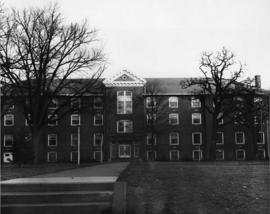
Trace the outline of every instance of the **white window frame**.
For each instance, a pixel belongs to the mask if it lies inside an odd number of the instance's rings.
[[[170,161],[178,161],[180,158],[180,154],[179,150],[170,150],[169,153],[170,157]],[[172,160],[172,152],[177,152],[177,160]]]
[[[4,137],[4,147],[9,148],[13,147],[14,143],[14,136],[11,134],[5,134]],[[11,136],[12,144],[13,145],[6,145],[7,136]]]
[[[155,124],[157,116],[156,113],[147,113],[146,116],[146,121],[147,125],[151,125],[150,120],[151,122],[152,118],[149,117],[152,116],[153,117],[153,124]]]
[[[123,115],[121,114],[132,114],[133,112],[133,96],[132,91],[118,91],[117,92],[117,114]],[[123,106],[123,112],[120,112],[118,107],[119,103],[118,102],[122,102],[124,103]],[[128,110],[127,106],[127,102],[131,102],[131,110],[130,112],[126,111]],[[124,95],[118,95],[122,92],[123,92]],[[128,96],[127,93],[131,93],[131,96]]]
[[[263,151],[263,159],[265,159],[266,154],[265,149],[257,149],[257,153],[259,151]]]
[[[13,152],[3,152],[2,158],[4,159],[2,159],[3,163],[12,163],[14,160],[14,156]],[[10,161],[8,160],[7,160],[6,156],[9,156],[10,157]]]
[[[245,133],[243,132],[238,132],[240,131],[236,132],[235,133],[235,144],[240,145],[244,145],[245,143]],[[243,142],[239,143],[238,141],[237,143],[237,134],[242,134],[243,136]]]
[[[117,123],[117,133],[133,133],[133,121],[131,120],[118,120]],[[132,127],[132,128],[131,132],[127,132],[126,127],[126,123],[129,122],[130,122]],[[119,131],[119,123],[121,122],[125,123],[123,124],[124,130],[123,131]]]
[[[25,126],[29,126],[27,119],[26,117],[25,120]],[[28,114],[28,117],[31,121],[31,114]]]
[[[217,157],[214,159],[219,160],[224,160],[224,150],[222,149],[217,149],[216,152],[222,152],[222,157],[223,158],[219,159]]]
[[[197,145],[202,145],[202,133],[200,132],[192,132],[192,145]],[[197,134],[201,135],[200,136],[200,143],[198,144],[197,143],[195,144],[194,140],[195,138],[193,137]]]
[[[76,109],[80,109],[81,107],[81,98],[74,98],[74,97],[70,99],[70,107],[73,108],[74,104],[74,103],[78,102],[78,108]]]
[[[224,118],[220,118],[222,119],[218,120],[218,125],[223,125],[224,123]]]
[[[179,145],[179,133],[177,132],[172,132],[170,133],[169,134],[169,144],[172,145]],[[175,134],[177,135],[177,144],[172,143],[172,135]]]
[[[243,149],[237,149],[236,151],[235,149],[235,154],[236,160],[246,160],[246,151]],[[244,158],[242,159],[238,159],[237,154],[239,151],[243,151],[244,153]]]
[[[14,114],[5,114],[4,117],[4,126],[8,127],[9,126],[14,126]],[[11,117],[10,122],[11,120],[11,124],[7,124],[7,121],[8,117]]]
[[[71,126],[77,126],[81,125],[81,119],[80,114],[71,114],[71,118],[70,116],[71,120],[71,123],[70,121]],[[73,117],[77,117],[78,115],[78,119],[79,123],[78,124],[74,124],[73,121],[74,121]]]
[[[74,153],[78,155],[78,151],[71,151],[70,154],[70,162],[73,162],[77,160],[78,159],[74,160],[72,159],[74,159],[73,155]],[[77,157],[78,157],[78,156],[77,155]]]
[[[257,144],[261,145],[265,144],[265,133],[263,131],[259,131],[259,132],[256,133],[258,134],[262,134],[262,137],[263,141],[261,142],[257,142]],[[256,139],[256,141],[257,141],[257,140]]]
[[[94,133],[94,137],[93,135],[94,139],[94,146],[101,146],[103,143],[103,134],[101,133]],[[97,135],[101,135],[101,144],[99,145],[100,144],[96,144]]]
[[[179,125],[179,114],[177,113],[170,113],[169,116],[169,125],[175,126]],[[174,119],[172,118],[177,118],[177,122],[174,124],[171,123],[171,119]]]
[[[58,126],[58,116],[56,113],[52,119],[56,118],[55,124],[51,123],[48,121],[48,126]],[[49,114],[48,117],[48,119],[53,115]]]
[[[139,147],[140,149],[139,144],[135,143],[137,144],[134,144],[133,149],[133,154],[134,158],[138,158],[140,155],[140,151]],[[137,146],[139,153],[138,151],[138,155],[136,155],[136,149],[135,149]]]
[[[70,136],[70,146],[75,147],[77,147],[79,142],[79,138],[78,133],[71,133]],[[73,141],[74,136],[77,136],[77,145],[75,144],[74,146]]]
[[[151,134],[152,133],[147,133],[146,140],[147,145],[148,145],[152,146],[149,141],[150,141],[151,136],[150,138]],[[153,133],[154,145],[156,145],[157,141],[157,137],[155,133],[154,135]]]
[[[94,97],[93,106],[94,109],[103,109],[104,107],[104,101],[103,97]],[[102,106],[96,106],[96,103],[98,103],[97,100],[100,99],[102,100]]]
[[[102,158],[102,151],[93,151],[93,159],[96,161],[101,161],[101,160],[97,160],[96,157],[97,157],[97,153],[100,153],[100,159]]]
[[[201,125],[202,123],[202,117],[201,113],[192,113],[192,125]],[[194,119],[195,121],[195,119],[199,119],[199,123],[195,123]]]
[[[203,160],[203,154],[202,150],[198,149],[194,150],[192,150],[192,157],[193,161],[199,161]],[[195,152],[199,152],[199,159],[197,160],[194,159],[195,155],[194,156]]]
[[[104,122],[103,118],[104,120],[103,115],[104,114],[95,114],[94,117],[94,126],[103,126],[103,122],[104,124],[103,120]],[[96,122],[97,116],[101,116],[101,124],[97,124]]]
[[[55,102],[57,104],[55,105],[57,106],[53,107],[49,105],[48,108],[49,109],[57,109],[59,104],[59,102],[57,98],[53,98],[51,101],[51,103]]]
[[[216,145],[224,145],[224,132],[219,132],[221,131],[215,133],[218,134],[216,135],[221,134],[221,137],[222,141],[223,142],[219,143],[216,141]]]
[[[58,145],[58,135],[56,134],[48,134],[47,139],[47,143],[48,147],[57,147]],[[56,140],[56,145],[50,145],[50,139],[53,135],[54,136]]]
[[[118,157],[121,158],[131,158],[131,152],[132,154],[131,149],[132,149],[130,144],[119,144],[118,147]],[[121,146],[126,147],[130,147],[130,154],[128,155],[120,155],[120,148]]]
[[[156,108],[157,102],[156,103],[156,98],[152,96],[149,96],[145,98],[145,105],[147,109]],[[153,103],[153,106],[149,104]]]
[[[154,160],[158,159],[157,158],[157,154],[156,150],[152,151],[148,150],[146,152],[146,160],[149,160],[149,155],[150,153],[154,153]]]
[[[47,162],[57,162],[58,158],[58,155],[56,151],[50,151],[48,152],[47,153]],[[50,158],[50,153],[52,153],[56,154],[56,160],[55,161],[51,161]]]
[[[201,102],[199,98],[193,98],[195,97],[191,98],[191,108],[201,108]],[[199,104],[197,107],[196,103],[200,103]]]
[[[168,99],[169,103],[169,108],[178,108],[178,105],[179,101],[178,97],[174,96],[173,97],[169,97]],[[174,103],[176,103],[176,106],[171,105]]]

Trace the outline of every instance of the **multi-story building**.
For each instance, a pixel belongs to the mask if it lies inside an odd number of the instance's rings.
[[[98,161],[110,161],[126,159],[163,160],[180,161],[193,160],[197,161],[205,159],[206,146],[212,135],[211,125],[212,121],[211,116],[206,110],[197,96],[199,89],[195,87],[183,88],[179,83],[184,79],[174,78],[141,78],[128,71],[124,70],[113,77],[102,81],[100,90],[83,97],[75,103],[71,101],[70,105],[79,105],[83,102],[87,107],[82,110],[68,114],[60,120],[50,124],[44,129],[40,152],[40,162],[77,162],[79,150],[81,162]],[[215,149],[216,160],[240,160],[257,159],[261,160],[268,159],[269,125],[256,117],[256,129],[251,129],[243,124],[236,122],[222,126],[222,120],[218,129]],[[1,148],[2,161],[8,162],[14,158],[15,145],[26,140],[26,149],[31,157],[31,144],[27,122],[19,106],[12,106],[9,111],[3,117],[1,129]],[[56,97],[53,108],[57,108],[57,100],[64,97]],[[152,93],[146,90],[148,86],[154,86]]]

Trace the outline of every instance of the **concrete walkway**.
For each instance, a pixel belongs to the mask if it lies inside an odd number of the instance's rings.
[[[121,172],[128,166],[129,162],[118,162],[116,163],[107,163],[93,166],[67,170],[54,173],[45,174],[31,177],[27,178],[23,178],[13,179],[0,182],[2,183],[10,184],[19,183],[74,183],[92,183],[115,182],[118,178]]]

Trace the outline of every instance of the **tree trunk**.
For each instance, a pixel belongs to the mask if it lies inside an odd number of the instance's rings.
[[[32,142],[33,148],[34,160],[34,164],[36,164],[40,163],[42,155],[41,153],[42,149],[41,147],[42,145],[42,131],[37,129],[32,131]]]
[[[217,122],[216,117],[217,119],[217,115],[213,114],[212,122],[211,139],[210,138],[209,143],[207,140],[206,153],[206,160],[215,160],[215,155],[216,151],[215,153],[216,147],[216,140],[217,124],[218,126]]]

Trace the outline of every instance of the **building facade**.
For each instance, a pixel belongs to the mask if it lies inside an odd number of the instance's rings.
[[[111,78],[102,80],[102,84],[98,93],[83,97],[75,103],[70,100],[70,105],[83,105],[88,107],[66,115],[60,120],[50,124],[44,129],[41,146],[41,162],[77,162],[79,156],[80,162],[101,161],[116,161],[130,159],[135,159],[169,161],[200,161],[205,160],[205,153],[207,149],[207,141],[211,140],[212,132],[211,128],[212,118],[201,103],[196,94],[197,88],[192,87],[184,89],[180,87],[179,82],[184,79],[170,78],[141,78],[128,71],[124,70]],[[268,145],[269,139],[269,121],[265,122],[258,117],[254,118],[257,129],[252,129],[239,122],[223,125],[224,121],[220,121],[216,135],[215,156],[217,161],[228,160],[264,160],[269,158]],[[25,145],[25,155],[31,156],[31,138],[26,120],[19,106],[13,106],[3,116],[1,128],[1,160],[5,163],[12,162],[16,155],[16,145],[21,144]],[[55,98],[55,105],[50,108],[57,108],[58,101],[67,97],[60,96]],[[149,86],[153,91],[148,91]]]

